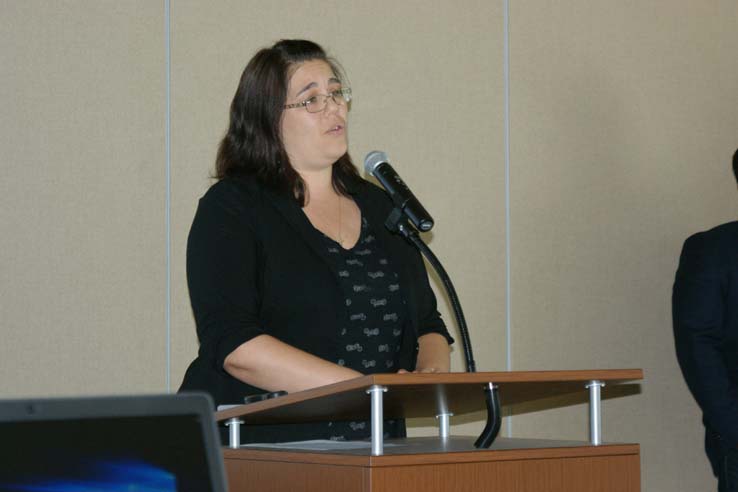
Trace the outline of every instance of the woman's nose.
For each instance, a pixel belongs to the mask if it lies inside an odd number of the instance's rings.
[[[337,102],[336,101],[333,97],[329,96],[326,100],[326,107],[324,108],[324,112],[329,113],[327,112],[332,112],[339,111],[343,105]]]

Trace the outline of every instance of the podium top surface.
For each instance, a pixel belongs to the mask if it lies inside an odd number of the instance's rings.
[[[605,399],[612,389],[625,383],[643,379],[643,369],[608,369],[601,370],[528,371],[422,374],[377,374],[365,376],[246,405],[238,405],[215,413],[216,420],[221,421],[239,417],[247,424],[269,424],[332,420],[367,420],[370,412],[370,397],[365,391],[373,386],[384,386],[387,390],[384,396],[384,418],[419,417],[432,417],[441,413],[451,413],[457,416],[482,410],[486,407],[482,389],[487,382],[497,385],[501,403],[505,406],[530,403],[551,398],[580,394],[583,398],[588,395],[586,384],[594,379],[606,383],[601,393]]]

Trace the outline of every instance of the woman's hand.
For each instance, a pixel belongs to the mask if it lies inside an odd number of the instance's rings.
[[[408,371],[404,369],[401,369],[397,371],[398,374],[402,374],[421,373],[435,373],[442,372],[435,368],[425,368],[419,370],[417,369],[413,371]]]

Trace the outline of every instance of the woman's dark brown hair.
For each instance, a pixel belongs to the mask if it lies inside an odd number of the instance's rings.
[[[215,177],[220,180],[227,177],[250,176],[272,190],[292,194],[301,206],[305,205],[306,195],[305,184],[290,163],[281,139],[280,123],[284,105],[286,101],[289,79],[296,64],[313,60],[322,60],[329,64],[337,78],[345,82],[338,64],[327,56],[322,47],[313,42],[305,40],[281,40],[271,47],[259,50],[245,67],[231,105],[229,127],[219,146],[216,160]],[[347,182],[359,176],[347,152],[333,165],[333,187],[341,194],[347,195]]]

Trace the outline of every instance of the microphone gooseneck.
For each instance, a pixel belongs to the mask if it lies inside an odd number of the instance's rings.
[[[433,219],[412,193],[404,182],[389,164],[386,154],[380,151],[371,151],[365,158],[365,169],[367,173],[375,177],[387,191],[392,199],[395,207],[385,223],[386,227],[393,233],[398,233],[415,246],[426,258],[438,275],[442,282],[455,315],[462,341],[466,363],[467,372],[476,372],[476,368],[471,343],[465,318],[461,305],[450,277],[436,256],[420,237],[416,229],[424,232],[430,230],[433,225]],[[409,226],[408,220],[414,224],[415,228]]]
[[[466,361],[467,372],[476,372],[476,366],[473,355],[471,343],[466,322],[461,305],[452,282],[439,260],[419,236],[418,231],[427,231],[434,226],[432,219],[394,170],[389,164],[384,152],[372,151],[365,157],[365,171],[375,177],[388,192],[395,206],[384,224],[391,232],[400,234],[422,253],[440,277],[452,306],[461,337]],[[484,388],[485,402],[487,409],[487,421],[484,429],[473,445],[477,448],[489,448],[497,436],[501,426],[501,408],[497,387],[489,382]],[[414,224],[415,228],[409,225],[408,220]]]

